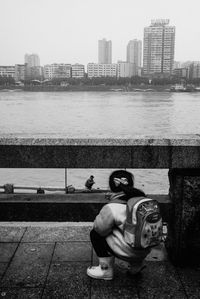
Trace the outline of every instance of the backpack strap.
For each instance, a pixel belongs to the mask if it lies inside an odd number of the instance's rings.
[[[136,211],[139,203],[145,202],[151,200],[151,199],[144,197],[132,197],[134,198],[130,198],[127,203],[127,211],[126,216],[127,214],[127,220],[126,218],[127,223],[132,224],[136,224],[137,220],[136,219]]]
[[[126,221],[128,224],[132,224],[132,210],[135,204],[140,201],[143,197],[134,197],[130,198],[127,202],[126,213]]]

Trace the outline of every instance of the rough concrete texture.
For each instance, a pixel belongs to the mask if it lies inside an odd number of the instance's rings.
[[[178,264],[200,264],[200,254],[199,256],[200,248],[200,170],[173,170],[169,172],[170,186],[170,193],[172,201],[173,208],[172,210],[171,221],[169,221],[167,246],[171,259]]]
[[[20,242],[21,239],[26,230],[26,227],[8,227],[5,226],[1,227],[0,242]]]
[[[173,168],[196,168],[200,166],[200,139],[199,135],[181,135],[179,136],[164,136],[160,137],[141,136],[128,139],[75,139],[59,138],[55,139],[13,138],[0,138],[0,168],[24,168],[77,168]]]
[[[0,145],[9,145],[32,146],[51,146],[53,145],[60,146],[118,146],[122,145],[127,146],[137,145],[148,146],[146,145],[155,146],[188,146],[186,145],[195,146],[200,146],[200,134],[171,134],[169,135],[156,136],[144,135],[140,135],[129,138],[81,138],[66,138],[64,135],[63,138],[36,138],[14,137],[8,137],[0,136]]]
[[[0,264],[0,298],[36,299],[53,298],[102,298],[111,298],[115,299],[122,298],[159,298],[178,298],[182,299],[187,298],[200,298],[200,268],[182,268],[173,266],[168,260],[163,244],[154,249],[146,259],[146,267],[141,274],[134,277],[127,276],[127,264],[116,259],[115,266],[115,277],[113,281],[103,281],[90,279],[86,274],[86,269],[92,262],[97,264],[97,258],[94,253],[88,236],[91,228],[91,223],[26,223],[21,224],[13,223],[0,223],[0,233],[1,237],[0,248],[1,257]],[[24,230],[23,237],[19,238],[19,228]],[[7,238],[5,231],[12,235],[11,239]],[[13,238],[16,233],[17,237]]]

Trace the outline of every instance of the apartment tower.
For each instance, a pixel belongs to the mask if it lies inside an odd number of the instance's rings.
[[[112,62],[112,42],[110,40],[108,41],[105,39],[103,39],[98,41],[98,63],[101,64],[111,64]]]
[[[40,60],[38,55],[36,54],[25,54],[25,65],[26,63],[28,67],[36,67],[40,66]]]
[[[175,38],[175,26],[168,26],[170,20],[166,19],[160,19],[158,20],[152,20],[150,26],[144,28],[144,38],[143,47],[144,45],[143,54],[143,70],[144,74],[151,74],[156,73],[167,74],[171,74],[173,69],[174,60]]]
[[[42,77],[42,68],[40,66],[40,60],[38,55],[36,54],[25,54],[24,61],[25,59],[25,80],[41,79]]]
[[[142,42],[141,40],[133,39],[134,40],[130,40],[127,46],[127,62],[131,63],[135,63],[134,64],[136,68],[141,67],[142,53]]]

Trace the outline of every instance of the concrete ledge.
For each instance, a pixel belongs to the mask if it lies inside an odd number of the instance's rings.
[[[80,195],[72,194],[36,194],[0,194],[0,221],[68,221],[93,221],[100,210],[105,204],[109,202],[105,197],[105,194],[78,194]],[[170,202],[167,195],[149,195],[149,197],[157,199],[160,203],[161,211],[164,221],[168,221],[170,214]]]
[[[0,167],[3,168],[116,168],[200,168],[200,135],[181,135],[174,137],[148,137],[142,136],[129,139],[79,139],[57,138],[53,139],[43,138],[0,138]]]
[[[157,135],[153,136],[149,135],[136,135],[129,138],[84,138],[80,139],[76,138],[68,138],[64,137],[58,138],[38,138],[12,137],[8,137],[0,136],[0,145],[13,145],[46,146],[104,146],[161,146],[200,146],[200,134],[177,134],[175,135],[167,135],[161,136]]]

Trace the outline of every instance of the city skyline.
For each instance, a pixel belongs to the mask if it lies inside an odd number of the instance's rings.
[[[1,45],[0,54],[0,65],[12,65],[16,63],[24,63],[24,53],[37,53],[40,57],[41,65],[52,63],[81,63],[85,65],[90,62],[98,62],[98,52],[97,41],[105,38],[112,41],[113,57],[111,61],[126,60],[126,47],[129,41],[133,39],[138,39],[143,41],[143,36],[144,28],[149,25],[151,19],[164,18],[170,19],[170,24],[176,28],[175,60],[182,61],[192,60],[196,61],[200,61],[200,43],[198,39],[200,35],[200,22],[198,14],[199,3],[197,0],[185,1],[174,1],[170,0],[163,2],[156,0],[150,2],[147,0],[136,1],[132,0],[119,1],[109,0],[83,0],[41,0],[20,0],[16,1],[10,0],[1,0],[0,6],[2,15],[0,21],[1,30],[0,33]]]

